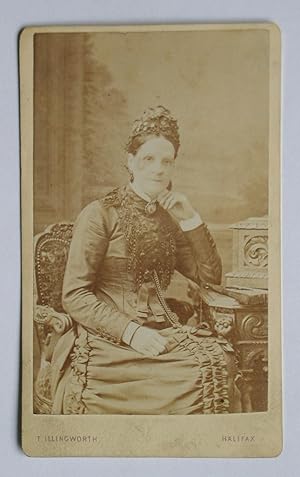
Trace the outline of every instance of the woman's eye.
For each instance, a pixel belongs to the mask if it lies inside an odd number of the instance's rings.
[[[170,159],[164,159],[163,162],[165,165],[171,165],[172,164],[172,160]]]
[[[145,161],[150,162],[154,159],[153,158],[152,156],[146,156],[144,159]]]

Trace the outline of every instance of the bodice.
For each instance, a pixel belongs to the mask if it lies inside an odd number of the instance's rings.
[[[157,286],[159,282],[159,290],[164,294],[176,269],[182,274],[198,283],[205,280],[219,281],[221,274],[220,260],[215,248],[214,242],[206,227],[202,225],[188,232],[183,232],[167,211],[157,204],[150,214],[144,209],[148,202],[141,198],[132,190],[125,188],[116,189],[102,199],[96,200],[85,207],[76,220],[64,279],[63,294],[63,306],[73,319],[90,329],[100,333],[104,331],[120,339],[128,323],[133,320],[146,321],[164,321],[165,315],[164,307]]]

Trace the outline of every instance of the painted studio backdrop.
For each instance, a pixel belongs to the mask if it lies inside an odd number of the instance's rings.
[[[268,213],[268,33],[263,31],[214,31],[190,32],[178,32],[63,34],[35,34],[34,115],[34,207],[35,233],[42,231],[47,225],[61,221],[72,221],[86,204],[127,180],[124,148],[132,123],[147,107],[161,104],[167,107],[178,120],[181,139],[181,145],[176,163],[174,189],[184,192],[209,226],[216,240],[223,262],[224,274],[232,268],[232,231],[227,226],[250,217],[262,217]]]

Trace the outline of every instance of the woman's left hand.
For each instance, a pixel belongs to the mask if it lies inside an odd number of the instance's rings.
[[[181,193],[172,191],[165,191],[159,195],[157,200],[161,206],[165,209],[178,221],[189,219],[195,216],[196,212],[191,205],[189,201],[185,195]]]

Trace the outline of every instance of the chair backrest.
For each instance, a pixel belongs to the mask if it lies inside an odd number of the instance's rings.
[[[59,223],[51,225],[42,233],[37,236],[35,244],[35,271],[37,298],[37,304],[42,305],[47,305],[59,312],[63,312],[62,301],[62,289],[65,270],[72,235],[73,227],[73,223]]]

